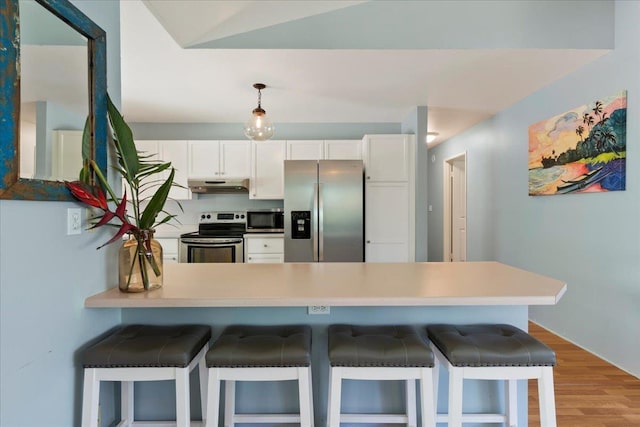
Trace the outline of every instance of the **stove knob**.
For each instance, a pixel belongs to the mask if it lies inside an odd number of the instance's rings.
[[[242,213],[240,217],[243,219],[245,218],[245,215],[243,214]]]
[[[201,219],[205,219],[205,215],[203,213],[201,216]]]
[[[235,218],[238,219],[239,217],[238,213],[237,215],[236,213]]]
[[[209,214],[207,214],[206,217],[207,219],[211,219],[211,215]]]

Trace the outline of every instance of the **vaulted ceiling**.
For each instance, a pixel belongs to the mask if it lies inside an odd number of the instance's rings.
[[[260,81],[268,86],[262,94],[262,104],[275,123],[401,123],[415,106],[428,106],[428,130],[439,132],[441,141],[490,116],[603,55],[613,48],[613,3],[604,1],[580,2],[579,9],[573,1],[277,1],[126,0],[121,2],[122,100],[124,114],[130,122],[173,122],[243,123],[258,100],[252,84]]]

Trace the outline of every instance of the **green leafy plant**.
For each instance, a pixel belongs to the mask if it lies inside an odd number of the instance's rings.
[[[161,162],[149,160],[149,156],[137,150],[131,129],[108,96],[108,117],[112,133],[111,137],[117,158],[117,164],[113,167],[126,182],[126,188],[121,198],[117,197],[103,173],[89,154],[89,138],[87,125],[83,135],[83,167],[79,175],[79,181],[65,182],[67,187],[76,199],[103,212],[95,217],[91,229],[105,225],[118,226],[118,230],[112,238],[97,249],[119,240],[129,232],[137,241],[139,257],[132,260],[131,271],[139,261],[145,289],[148,289],[149,279],[146,275],[147,262],[158,277],[161,271],[151,249],[150,235],[154,228],[171,220],[176,217],[163,210],[174,180],[175,171],[170,162]],[[162,182],[151,197],[146,196],[149,188],[156,185]],[[95,173],[97,180],[95,185],[90,184],[91,172]],[[161,174],[170,169],[167,179],[162,181]],[[132,213],[127,212],[130,206]]]

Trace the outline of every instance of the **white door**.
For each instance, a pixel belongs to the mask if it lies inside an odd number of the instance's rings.
[[[444,186],[443,190],[444,198],[444,228],[443,232],[444,238],[444,260],[454,262],[462,262],[466,261],[466,243],[467,239],[466,228],[466,154],[462,154],[446,160],[444,164]]]
[[[452,190],[451,194],[452,206],[452,261],[466,261],[466,177],[465,158],[455,160],[452,164]]]

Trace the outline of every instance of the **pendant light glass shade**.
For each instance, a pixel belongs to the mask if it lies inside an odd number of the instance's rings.
[[[258,106],[253,111],[244,128],[245,134],[250,140],[262,141],[270,139],[274,133],[274,127],[273,125],[266,115],[266,111],[261,106],[261,90],[267,87],[263,84],[257,83],[252,86],[258,90]]]

